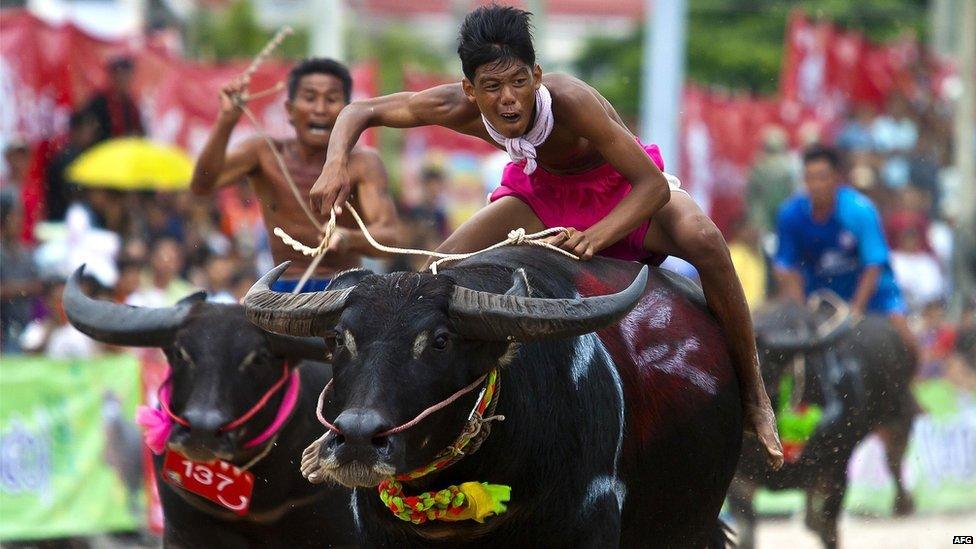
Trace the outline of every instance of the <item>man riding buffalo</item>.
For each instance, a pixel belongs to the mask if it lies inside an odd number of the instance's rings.
[[[876,429],[885,444],[887,463],[896,485],[895,512],[902,515],[912,510],[912,500],[902,481],[901,466],[913,418],[918,409],[909,387],[916,368],[915,344],[905,317],[905,303],[893,277],[878,212],[868,198],[840,182],[840,159],[833,149],[815,145],[804,153],[804,179],[807,191],[790,198],[779,210],[776,269],[786,300],[757,312],[757,334],[763,362],[762,370],[769,392],[780,405],[781,421],[793,414],[793,408],[806,410],[795,419],[808,422],[808,432],[790,434],[798,440],[786,439],[789,459],[781,471],[767,470],[757,458],[755,449],[747,446],[730,496],[742,527],[741,546],[751,548],[753,524],[752,493],[759,486],[775,489],[801,488],[807,492],[806,522],[828,548],[838,544],[837,523],[847,485],[847,464],[857,444]],[[833,311],[833,320],[820,317],[803,306],[807,297]]]
[[[607,100],[587,84],[568,75],[544,75],[535,58],[528,13],[513,7],[490,5],[469,12],[460,28],[458,52],[465,77],[457,83],[354,102],[343,110],[336,121],[323,171],[309,194],[313,207],[324,215],[334,208],[340,213],[352,190],[352,150],[364,130],[378,126],[401,128],[436,125],[483,140],[509,153],[512,160],[489,204],[463,225],[438,250],[444,252],[467,252],[482,249],[504,239],[510,230],[520,227],[531,233],[550,227],[567,227],[567,231],[555,237],[552,243],[586,260],[595,254],[658,264],[668,254],[688,260],[699,272],[708,306],[722,327],[739,383],[746,431],[757,434],[772,466],[779,467],[783,459],[773,413],[760,376],[750,313],[723,236],[673,176],[662,173],[663,161],[657,146],[640,143]]]
[[[243,300],[249,319],[270,332],[326,338],[332,348],[334,379],[320,397],[320,419],[328,432],[305,452],[302,468],[309,480],[338,482],[353,488],[353,509],[363,547],[700,547],[725,541],[717,519],[739,455],[742,436],[738,385],[719,326],[710,315],[698,288],[673,273],[602,257],[583,263],[537,247],[510,247],[471,257],[438,274],[404,273],[377,275],[359,269],[338,275],[326,291],[296,296],[268,289],[287,267],[283,264],[260,280]]]

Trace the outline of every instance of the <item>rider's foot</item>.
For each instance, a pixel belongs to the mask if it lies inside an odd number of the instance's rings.
[[[744,402],[744,430],[748,433],[756,435],[764,449],[766,453],[768,465],[774,470],[781,468],[784,462],[784,455],[777,429],[775,416],[767,396],[766,398],[762,398],[757,402]]]

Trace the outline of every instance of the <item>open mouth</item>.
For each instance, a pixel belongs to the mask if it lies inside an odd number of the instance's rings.
[[[308,126],[310,135],[316,135],[323,136],[327,135],[330,129],[330,126],[326,124],[316,123],[309,122]]]
[[[500,117],[505,121],[509,123],[514,123],[519,121],[521,117],[520,113],[516,112],[512,112],[508,113],[500,113]]]

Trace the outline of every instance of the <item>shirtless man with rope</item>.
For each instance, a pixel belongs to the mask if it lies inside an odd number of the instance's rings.
[[[324,165],[333,127],[340,112],[350,101],[352,78],[346,66],[329,59],[308,59],[295,66],[288,75],[286,108],[289,120],[295,131],[295,138],[271,141],[274,151],[263,134],[246,140],[228,154],[226,150],[232,132],[245,109],[240,98],[247,98],[250,70],[224,87],[220,93],[220,115],[197,162],[190,189],[199,196],[210,195],[216,189],[248,178],[261,205],[264,222],[269,234],[276,226],[301,239],[318,242],[325,229],[325,220],[316,216],[307,207],[309,192]],[[302,254],[275,238],[270,238],[272,254],[276,262],[293,261],[276,287],[277,291],[294,291],[304,273],[311,268],[310,277],[300,291],[315,291],[324,289],[333,274],[359,265],[361,256],[378,254],[359,230],[351,216],[347,214],[339,217],[324,254],[314,258]],[[377,151],[364,147],[350,147],[347,164],[351,192],[370,232],[384,242],[394,243],[398,240],[396,208],[388,192],[387,174]],[[294,190],[288,179],[294,180]]]
[[[612,106],[595,89],[573,77],[556,74],[544,76],[535,61],[528,13],[515,8],[490,5],[471,12],[461,26],[458,50],[465,78],[459,83],[439,86],[419,92],[404,92],[353,103],[337,119],[323,171],[311,192],[312,208],[321,213],[341,212],[354,183],[353,147],[365,129],[377,126],[400,128],[436,125],[479,138],[509,153],[512,159],[490,203],[449,237],[439,252],[471,252],[505,239],[510,229],[521,227],[530,233],[557,226],[571,227],[549,241],[583,259],[598,255],[658,263],[668,254],[688,260],[699,272],[708,305],[724,329],[741,387],[746,429],[759,437],[772,467],[781,467],[783,459],[775,418],[761,379],[750,313],[722,235],[675,179],[662,173],[663,162],[655,145],[645,146],[627,128]]]

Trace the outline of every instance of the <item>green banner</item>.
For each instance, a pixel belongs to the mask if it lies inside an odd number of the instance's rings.
[[[976,510],[976,396],[958,389],[945,380],[928,380],[915,385],[914,392],[925,413],[915,418],[907,452],[902,467],[907,488],[912,494],[919,514]],[[852,513],[876,516],[885,516],[891,514],[895,493],[894,485],[886,465],[883,445],[876,435],[871,435],[857,447],[848,465],[848,489],[845,499],[845,508]],[[754,503],[756,511],[765,514],[791,513],[803,509],[804,499],[802,492],[796,491],[771,492],[760,489]]]
[[[35,357],[7,356],[0,357],[0,540],[31,539],[94,534],[135,528],[143,522],[143,500],[142,463],[138,432],[132,421],[140,393],[138,360],[129,353],[84,361],[58,361]]]

